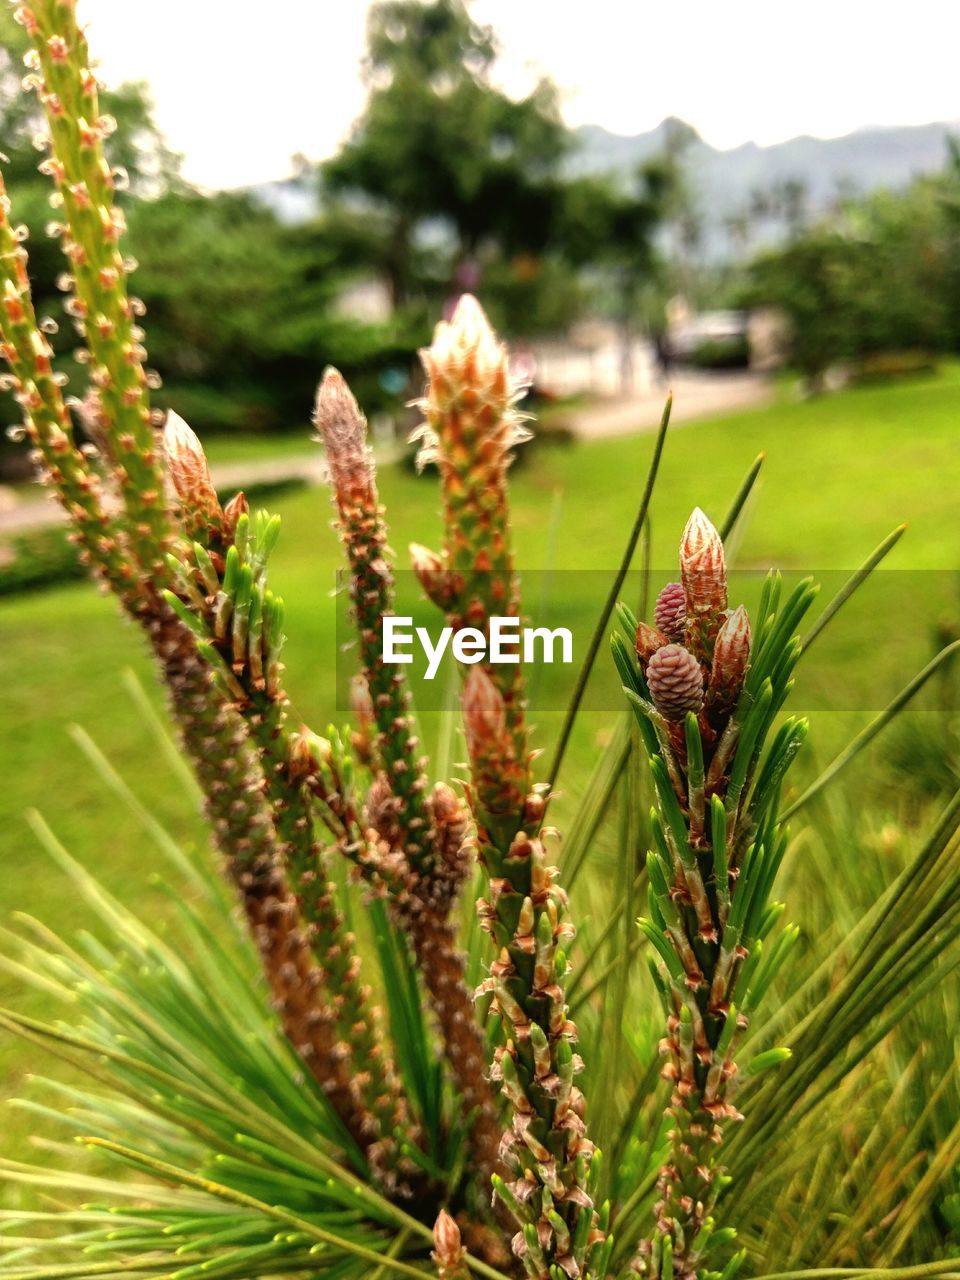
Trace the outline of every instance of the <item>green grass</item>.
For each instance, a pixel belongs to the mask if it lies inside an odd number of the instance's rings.
[[[205,441],[205,450],[211,463],[215,465],[245,462],[249,460],[258,461],[266,457],[272,459],[302,456],[317,448],[310,440],[308,425],[305,423],[303,430],[295,433],[282,433],[265,437],[256,435],[232,434],[215,434]]]
[[[681,526],[696,503],[719,519],[756,453],[766,449],[767,461],[737,552],[739,565],[828,572],[832,588],[902,519],[911,526],[887,563],[903,571],[869,587],[819,650],[819,705],[836,690],[846,710],[816,714],[813,755],[823,756],[843,731],[862,721],[858,699],[880,706],[931,653],[931,627],[951,603],[945,572],[960,567],[960,526],[955,518],[960,469],[956,437],[960,403],[960,368],[950,367],[938,376],[772,407],[676,429],[668,442],[653,510],[653,565],[671,569]],[[205,841],[202,826],[120,681],[124,667],[134,668],[160,703],[137,633],[118,621],[116,606],[82,583],[0,602],[0,732],[4,783],[0,796],[0,852],[5,912],[27,911],[67,934],[82,923],[25,824],[24,810],[39,807],[66,846],[131,906],[159,909],[160,899],[149,886],[155,853],[121,803],[107,792],[66,733],[79,722],[115,761],[134,790],[179,839]],[[551,563],[556,569],[592,571],[553,580],[569,614],[588,627],[616,565],[643,485],[653,437],[647,435],[537,450],[513,475],[513,504],[518,563],[527,573]],[[274,504],[285,521],[272,575],[288,606],[288,682],[298,715],[320,728],[334,715],[335,605],[332,595],[339,558],[327,495],[313,489],[285,495]],[[393,466],[381,476],[381,488],[401,564],[410,540],[438,543],[436,479]],[[564,782],[575,795],[615,713],[594,711],[579,725]],[[0,1092],[13,1093],[29,1064],[20,1045],[0,1045]],[[539,741],[549,745],[559,720],[556,685],[547,680],[538,691]],[[24,1004],[10,980],[2,978],[0,1002]],[[434,748],[438,717],[430,715],[424,726],[425,745]],[[262,456],[263,444],[244,440],[242,451]],[[279,447],[303,449],[303,436]]]

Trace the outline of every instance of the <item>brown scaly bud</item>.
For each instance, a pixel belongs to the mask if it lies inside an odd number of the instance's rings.
[[[461,696],[462,718],[478,801],[482,809],[491,814],[507,814],[519,812],[524,803],[526,769],[516,758],[514,739],[508,730],[504,698],[483,667],[474,666],[465,680]]]
[[[358,673],[351,678],[349,697],[354,722],[351,734],[351,744],[358,760],[367,767],[372,766],[375,756],[375,737],[376,733],[375,712],[367,681],[362,674]]]
[[[746,609],[741,605],[726,618],[716,637],[709,683],[708,706],[710,710],[728,710],[732,708],[739,695],[749,662],[751,639],[751,626]]]
[[[396,804],[388,779],[382,772],[376,775],[368,789],[364,805],[364,823],[382,835],[392,823]]]
[[[421,544],[411,543],[409,549],[413,569],[427,597],[445,613],[453,607],[457,594],[454,578],[446,567],[441,556]]]
[[[319,438],[325,446],[331,479],[338,503],[350,498],[361,497],[371,505],[376,505],[376,493],[372,460],[366,440],[366,420],[346,382],[336,369],[327,367],[317,390],[313,420]]]
[[[471,759],[486,754],[492,746],[498,743],[505,727],[505,711],[502,696],[484,669],[475,665],[470,671],[464,683],[462,698],[463,720],[468,749]]]
[[[303,730],[298,734],[290,736],[288,751],[288,768],[291,779],[297,781],[309,776],[316,770],[316,762],[312,753],[306,732]]]
[[[657,650],[650,660],[647,669],[647,679],[651,697],[656,708],[668,720],[682,721],[688,711],[698,711],[703,701],[703,674],[699,663],[693,654],[681,645],[671,644]]]
[[[244,491],[238,491],[227,503],[223,510],[223,522],[225,539],[230,543],[234,538],[238,520],[241,516],[249,513],[249,503]]]
[[[191,537],[221,533],[224,522],[224,514],[212,482],[206,456],[199,438],[184,420],[172,410],[167,415],[163,433],[163,445],[168,472],[179,501],[181,518],[186,532]]]
[[[723,545],[717,530],[700,508],[696,508],[688,520],[680,543],[680,567],[687,614],[695,617],[723,612],[727,606],[726,570]]]
[[[686,602],[683,585],[675,581],[665,585],[660,592],[655,605],[654,616],[657,628],[667,636],[670,642],[679,643],[683,641],[685,628]]]
[[[636,652],[642,671],[646,673],[647,666],[652,656],[660,649],[671,643],[670,637],[662,631],[644,622],[639,622],[636,638]]]
[[[444,903],[451,903],[470,870],[470,849],[466,839],[469,827],[469,816],[464,804],[450,786],[443,782],[437,782],[431,794],[431,810],[435,831],[435,844],[438,855],[438,865],[434,874],[435,891]]]
[[[324,764],[330,760],[331,746],[327,740],[319,737],[310,731],[306,726],[302,726],[299,732],[290,736],[288,751],[289,772],[292,779],[297,781],[319,773]]]
[[[364,808],[364,822],[366,827],[376,835],[377,839],[389,848],[395,848],[402,843],[403,835],[400,823],[400,806],[385,774],[379,773],[373,780],[367,793]]]
[[[445,1210],[441,1210],[436,1220],[433,1231],[435,1247],[432,1256],[436,1264],[440,1280],[465,1280],[468,1274],[465,1262],[465,1251],[462,1245],[460,1231],[455,1221]]]

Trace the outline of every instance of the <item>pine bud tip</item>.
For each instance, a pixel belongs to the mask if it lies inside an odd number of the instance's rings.
[[[635,643],[638,660],[644,669],[651,658],[659,649],[669,644],[673,637],[663,631],[644,622],[639,622]]]
[[[459,300],[450,320],[437,323],[431,345],[420,353],[429,380],[427,405],[439,410],[468,390],[481,401],[493,404],[503,413],[509,406],[511,392],[506,348],[499,340],[478,301],[471,294],[463,294]]]
[[[726,568],[722,540],[713,524],[698,506],[691,515],[684,530],[680,546],[680,558],[681,576],[688,614],[714,613],[726,609]]]
[[[314,734],[306,725],[302,725],[299,731],[291,738],[288,750],[288,765],[291,777],[296,781],[317,773],[321,765],[329,761],[333,749],[329,741]]]
[[[463,1260],[464,1254],[459,1228],[454,1220],[446,1210],[441,1210],[436,1220],[433,1231],[435,1248],[435,1259],[441,1276],[444,1277],[459,1267]]]
[[[366,678],[362,674],[358,673],[352,677],[350,685],[349,698],[351,709],[357,728],[367,732],[375,722],[375,709]]]
[[[338,498],[358,490],[369,493],[372,488],[372,464],[366,442],[366,421],[352,392],[342,375],[333,366],[327,366],[317,389],[313,418],[318,437],[325,447],[331,476]]]
[[[417,543],[410,543],[409,550],[413,569],[427,597],[442,610],[446,611],[452,606],[456,592],[454,578],[447,569],[443,557],[429,548]]]
[[[231,539],[235,533],[238,521],[241,516],[249,514],[249,503],[245,494],[241,489],[227,503],[223,511],[225,531]]]
[[[190,524],[195,522],[220,523],[222,515],[218,498],[214,489],[205,453],[199,438],[182,417],[172,409],[167,412],[162,435],[162,445],[170,478],[184,514]]]
[[[745,607],[741,605],[726,617],[716,636],[710,678],[710,697],[712,703],[717,702],[724,706],[732,705],[739,694],[749,662],[751,643],[751,627],[749,617]]]
[[[505,724],[505,708],[502,696],[487,672],[481,666],[474,666],[466,677],[462,692],[462,715],[468,748],[472,758],[502,738]]]

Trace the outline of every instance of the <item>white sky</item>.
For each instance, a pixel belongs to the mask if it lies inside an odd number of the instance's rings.
[[[474,0],[475,17],[496,27],[504,49],[501,81],[509,91],[522,91],[538,71],[550,74],[562,89],[569,123],[598,123],[617,133],[641,133],[671,114],[686,119],[713,145],[727,148],[748,140],[769,144],[802,133],[833,137],[868,124],[909,124],[960,119],[960,86],[956,74],[960,11],[956,0],[807,0],[803,5],[757,0],[542,0]],[[358,76],[367,3],[360,0],[80,0],[80,14],[89,24],[91,49],[106,82],[145,78],[153,89],[157,120],[174,149],[185,153],[185,176],[206,186],[231,186],[287,176],[290,156],[299,151],[316,160],[332,153],[364,103]]]

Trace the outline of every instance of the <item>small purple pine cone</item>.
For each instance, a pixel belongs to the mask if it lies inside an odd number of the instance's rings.
[[[670,644],[656,651],[647,665],[646,677],[651,697],[656,708],[666,719],[678,721],[683,719],[688,711],[698,711],[702,705],[704,693],[702,669],[695,656],[680,644]]]
[[[665,585],[657,597],[654,613],[656,626],[675,644],[684,641],[686,606],[683,585],[677,582],[672,582]]]

